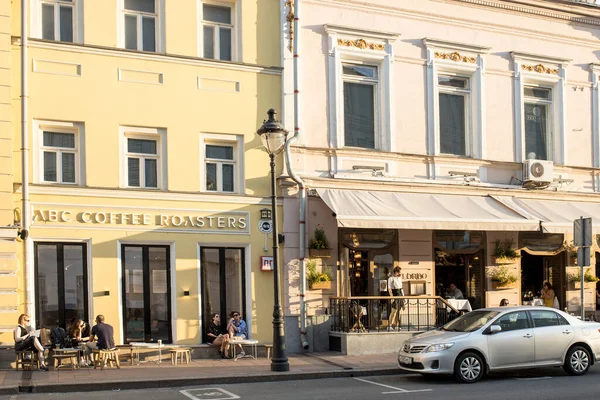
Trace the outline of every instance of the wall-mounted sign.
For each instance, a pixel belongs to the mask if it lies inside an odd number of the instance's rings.
[[[264,271],[273,271],[273,257],[271,256],[261,256],[261,270]]]
[[[264,219],[260,219],[262,220],[259,220],[259,230],[263,233],[268,234],[272,232],[273,228],[273,224],[271,220]]]
[[[425,280],[428,278],[428,274],[426,273],[401,273],[401,278],[404,280]]]
[[[70,209],[45,209],[40,207],[33,209],[32,226],[37,227],[44,226],[75,225],[79,227],[102,228],[113,228],[117,226],[123,226],[129,229],[150,230],[157,229],[175,231],[195,231],[199,230],[209,232],[236,233],[249,233],[249,215],[245,212],[200,212],[192,210],[178,210],[174,212],[170,210],[161,210],[153,207],[149,213],[144,210],[127,210],[123,208],[107,207],[100,210]]]

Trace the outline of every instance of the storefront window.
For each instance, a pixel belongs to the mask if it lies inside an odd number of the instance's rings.
[[[437,249],[453,251],[466,251],[473,252],[479,250],[484,242],[484,236],[483,232],[471,231],[436,231],[435,236],[434,247]]]
[[[86,244],[40,243],[35,243],[36,302],[37,328],[45,327],[49,328],[57,326],[65,328],[75,319],[88,320],[87,264],[86,262]]]
[[[201,248],[201,257],[202,295],[203,326],[207,327],[211,322],[211,316],[216,313],[220,315],[222,328],[225,329],[231,311],[241,312],[243,319],[247,321],[245,314],[245,302],[244,267],[244,249],[218,248]],[[202,341],[206,342],[206,329],[204,329]]]
[[[380,249],[388,247],[395,243],[395,230],[357,231],[349,231],[343,230],[341,234],[341,240],[343,245],[349,248],[354,249],[366,250],[369,249]]]
[[[168,246],[152,246],[122,245],[123,255],[123,317],[126,343],[135,341],[154,342],[160,340],[171,343],[170,281],[170,250]]]

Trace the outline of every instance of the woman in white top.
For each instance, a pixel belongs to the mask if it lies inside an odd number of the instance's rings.
[[[401,268],[397,266],[394,268],[393,273],[388,279],[388,291],[391,296],[403,296],[404,294],[402,286],[402,280],[400,276],[401,272]],[[393,330],[397,329],[400,330],[400,315],[399,311],[403,306],[404,301],[400,299],[392,300],[392,310],[390,314],[388,330]],[[393,324],[396,323],[396,326]]]
[[[40,362],[40,370],[45,371],[49,371],[44,361],[44,349],[37,337],[30,332],[29,324],[30,318],[27,314],[21,314],[18,320],[18,324],[15,328],[13,334],[14,334],[15,348],[16,351],[37,351]]]

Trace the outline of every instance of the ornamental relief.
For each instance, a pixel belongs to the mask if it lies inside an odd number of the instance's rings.
[[[476,63],[476,57],[472,57],[464,56],[457,52],[447,53],[435,52],[435,58],[436,58],[458,62],[472,63]]]
[[[540,73],[552,74],[557,75],[559,74],[559,70],[556,68],[552,68],[546,67],[542,64],[532,65],[523,64],[522,66],[522,70],[523,70]]]
[[[363,39],[358,39],[354,40],[348,39],[338,39],[337,43],[342,46],[351,47],[355,47],[361,49],[379,50],[381,51],[385,50],[385,44],[371,43],[367,42]]]

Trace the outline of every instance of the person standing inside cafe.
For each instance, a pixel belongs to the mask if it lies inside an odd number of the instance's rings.
[[[102,350],[111,349],[115,347],[114,338],[114,331],[112,326],[105,323],[105,317],[102,315],[98,315],[96,318],[96,325],[94,325],[91,331],[90,342],[86,345],[92,349]]]
[[[553,307],[554,305],[555,291],[554,291],[551,283],[549,282],[544,282],[541,294],[544,302],[544,306],[549,307]]]
[[[388,291],[390,296],[404,296],[403,287],[403,283],[401,277],[401,268],[397,265],[393,270],[392,276],[388,277]],[[395,330],[396,326],[400,330],[400,309],[404,309],[404,300],[400,299],[393,299],[392,302],[392,309],[390,314],[388,330]]]

